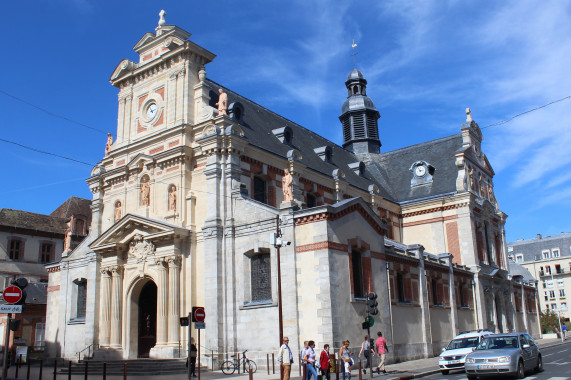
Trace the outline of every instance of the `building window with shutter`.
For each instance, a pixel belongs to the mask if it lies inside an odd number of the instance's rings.
[[[364,298],[365,296],[364,292],[363,279],[363,270],[361,252],[354,250],[351,253],[351,264],[352,284],[353,296],[356,298]]]
[[[264,203],[267,203],[267,188],[266,181],[263,179],[257,176],[255,176],[253,180],[253,198],[257,201]]]
[[[84,322],[86,314],[86,301],[87,281],[84,277],[73,281],[74,286],[72,289],[72,301],[71,320],[75,322]]]
[[[53,261],[53,257],[54,247],[53,243],[49,242],[42,242],[40,248],[40,263],[48,263],[52,261]]]
[[[260,253],[250,257],[250,269],[251,291],[251,301],[256,302],[267,301],[271,301],[272,297],[271,286],[271,262],[270,253]]]
[[[45,346],[45,323],[36,323],[35,328],[34,346],[34,350],[44,350]]]

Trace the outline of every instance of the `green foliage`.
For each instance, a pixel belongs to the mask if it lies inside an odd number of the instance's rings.
[[[557,313],[551,310],[548,309],[544,312],[540,312],[540,316],[541,322],[542,333],[553,333],[553,327],[556,326],[558,330],[559,328],[559,322]],[[560,322],[563,324],[563,321]]]

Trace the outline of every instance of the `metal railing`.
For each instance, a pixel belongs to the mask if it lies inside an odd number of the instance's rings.
[[[83,354],[84,359],[87,358],[91,358],[92,356],[92,351],[94,354],[95,350],[99,349],[99,345],[97,344],[92,344],[81,350],[82,351],[77,352],[78,357],[78,361],[82,360],[81,359],[81,355],[87,350],[88,351],[87,355]]]

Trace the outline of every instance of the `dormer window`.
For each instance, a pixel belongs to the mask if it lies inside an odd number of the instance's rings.
[[[244,112],[244,108],[242,104],[238,102],[233,102],[235,103],[231,103],[228,107],[228,113],[232,120],[236,120],[239,124],[242,120],[242,119]]]
[[[272,130],[272,133],[284,144],[292,146],[293,144],[293,131],[290,127],[286,125],[285,127]]]
[[[323,161],[328,163],[332,163],[332,148],[329,146],[322,146],[324,147],[315,148],[314,151]]]
[[[356,174],[362,177],[364,177],[365,168],[365,164],[362,162],[354,162],[356,163],[351,163],[348,165],[351,170]]]

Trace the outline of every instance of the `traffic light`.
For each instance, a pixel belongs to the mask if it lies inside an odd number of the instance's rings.
[[[370,315],[376,315],[378,314],[378,310],[377,306],[378,306],[377,298],[377,294],[373,292],[372,292],[367,295],[367,313]]]
[[[187,317],[180,317],[180,325],[183,326],[189,326],[189,318]]]
[[[362,322],[362,329],[365,330],[369,328],[370,327],[368,321],[364,321],[366,322]]]
[[[9,328],[10,330],[15,332],[18,330],[21,323],[21,320],[19,319],[14,319],[10,318],[9,324]]]

